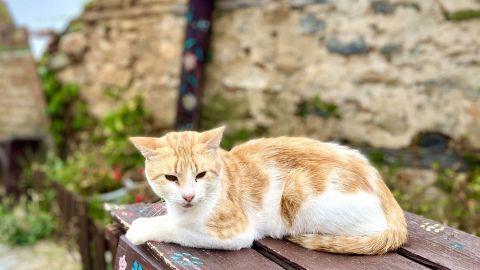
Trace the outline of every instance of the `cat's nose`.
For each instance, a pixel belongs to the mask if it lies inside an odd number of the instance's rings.
[[[190,203],[194,198],[196,196],[193,194],[184,194],[186,195],[182,195],[183,199],[188,202]]]

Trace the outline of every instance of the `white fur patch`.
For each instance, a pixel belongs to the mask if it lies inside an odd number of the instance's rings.
[[[268,236],[275,238],[281,238],[287,233],[287,229],[281,216],[281,201],[284,185],[284,178],[280,171],[273,165],[271,165],[267,173],[270,184],[264,198],[262,210],[258,212],[252,217],[250,219],[255,225],[256,232],[255,239],[259,239],[263,237]]]
[[[320,233],[340,235],[361,235],[374,234],[383,231],[387,228],[387,222],[378,198],[375,195],[363,192],[351,194],[347,194],[334,190],[329,190],[316,197],[308,200],[301,208],[294,223],[292,230],[294,234],[303,233]]]

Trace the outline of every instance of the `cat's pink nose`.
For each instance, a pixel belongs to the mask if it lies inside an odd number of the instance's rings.
[[[190,202],[194,199],[195,195],[193,194],[190,194],[186,195],[182,195],[183,199],[188,202]]]

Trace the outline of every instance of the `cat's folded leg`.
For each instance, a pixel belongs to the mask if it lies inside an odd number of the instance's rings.
[[[160,241],[166,241],[165,236],[172,232],[172,222],[170,222],[168,215],[163,216],[154,217],[146,218],[139,218],[134,220],[126,234],[126,238],[131,242],[136,245],[142,244],[149,240]]]
[[[155,241],[176,243],[185,246],[214,249],[237,250],[249,247],[252,245],[254,239],[254,235],[253,231],[246,231],[229,239],[220,239],[202,230],[200,225],[195,227],[196,228],[185,227],[174,222],[166,215],[165,216],[146,218],[140,218],[134,221],[126,234],[126,238],[132,243],[137,245],[145,243],[147,241]]]
[[[170,234],[165,242],[171,242],[186,246],[200,248],[214,249],[227,250],[239,250],[243,248],[248,248],[253,244],[254,238],[254,232],[244,232],[242,233],[227,239],[221,239],[205,231],[193,229],[178,227],[174,233]]]

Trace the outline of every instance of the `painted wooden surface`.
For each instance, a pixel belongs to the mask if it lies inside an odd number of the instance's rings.
[[[456,269],[480,269],[480,238],[410,213],[406,213],[409,230],[409,243],[395,253],[377,256],[342,255],[311,251],[289,242],[267,238],[255,242],[253,248],[232,252],[190,248],[168,243],[148,242],[146,246],[150,253],[155,255],[158,260],[157,264],[172,269],[313,269]],[[110,206],[110,212],[114,219],[126,230],[136,218],[162,215],[167,212],[164,203],[146,204],[119,206]]]
[[[114,269],[119,270],[137,270],[166,269],[170,269],[170,268],[162,264],[150,253],[145,245],[136,246],[132,244],[122,235],[119,240],[119,245],[118,245],[115,259],[113,263]]]
[[[397,252],[406,257],[424,264],[436,269],[480,269],[480,238],[438,223],[438,222],[410,213],[406,213],[409,233],[409,242]]]
[[[287,241],[278,240],[276,239],[266,238],[255,242],[254,248],[264,254],[268,253],[272,255],[271,259],[289,269],[429,269],[396,253],[389,253],[385,255],[373,256],[351,255],[341,255],[322,252],[310,251],[302,247]]]
[[[227,251],[200,249],[185,247],[174,244],[149,241],[146,245],[150,251],[158,260],[164,266],[168,265],[172,269],[220,269],[247,269],[251,270],[278,269],[283,269],[279,265],[266,258],[261,254],[252,249],[243,249],[239,251]],[[164,204],[160,203],[148,205],[140,204],[114,208],[109,209],[112,215],[126,230],[136,218],[155,216],[165,214],[166,210]],[[123,254],[119,247],[117,250],[118,257]],[[131,260],[127,261],[127,263],[131,263]]]

